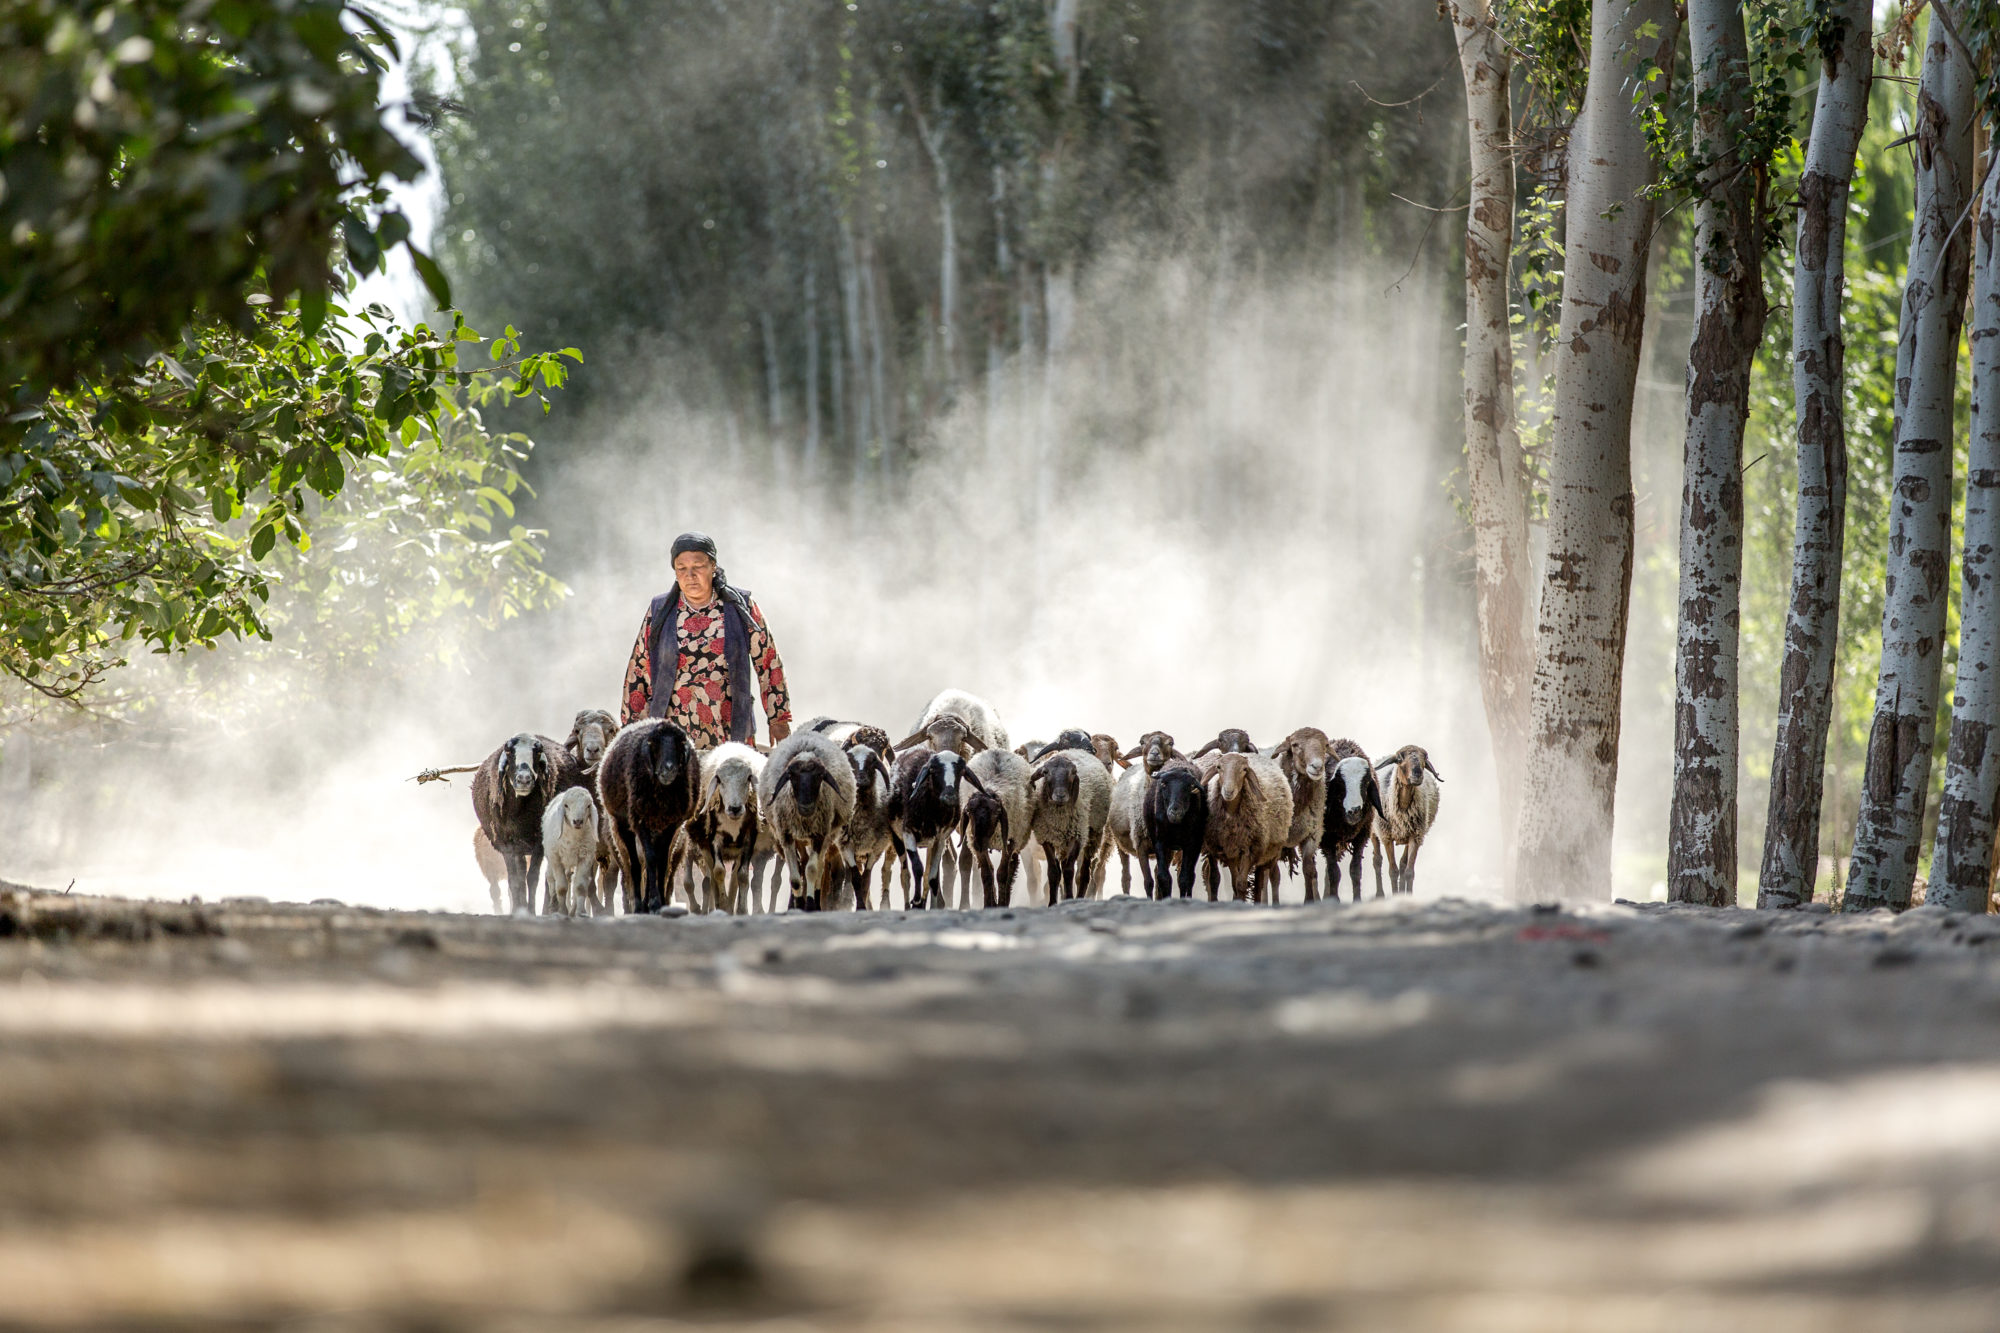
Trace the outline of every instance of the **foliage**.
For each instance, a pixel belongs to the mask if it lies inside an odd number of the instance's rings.
[[[1176,0],[1083,0],[1075,96],[1057,65],[1046,0],[876,0],[856,6],[789,0],[754,6],[651,0],[616,6],[559,6],[540,0],[470,0],[451,85],[467,109],[444,122],[437,148],[448,199],[439,241],[471,318],[498,312],[583,348],[589,361],[570,394],[579,409],[615,382],[656,384],[663,363],[684,399],[765,429],[796,457],[902,467],[925,446],[927,426],[952,398],[940,331],[943,206],[951,205],[959,293],[958,370],[1034,357],[1048,329],[1044,275],[1081,272],[1112,243],[1198,244],[1220,264],[1354,252],[1407,264],[1434,216],[1390,196],[1446,206],[1464,173],[1448,91],[1455,65],[1446,24],[1414,21],[1404,0]],[[864,430],[862,403],[877,393],[884,401]],[[945,160],[941,173],[924,143],[926,130]]]
[[[174,354],[160,353],[135,374],[50,395],[0,458],[0,668],[51,695],[74,699],[100,680],[135,642],[163,652],[271,631],[260,611],[275,577],[317,594],[319,618],[364,595],[375,598],[379,633],[391,632],[427,602],[463,602],[494,620],[547,599],[556,588],[537,568],[536,535],[516,526],[485,541],[495,513],[510,517],[524,440],[487,436],[478,413],[500,393],[536,399],[565,378],[560,353],[522,356],[513,330],[491,345],[496,366],[479,366],[471,354],[482,342],[456,315],[448,328],[400,328],[377,306],[350,316],[336,306],[316,328],[295,302],[254,316],[249,334],[214,324],[185,329]],[[352,568],[334,558],[365,540],[382,542],[387,554],[377,567]],[[338,543],[326,556],[314,553],[311,529],[328,516]]]
[[[382,122],[377,61],[347,21],[376,41],[388,40],[365,11],[334,0],[9,0],[0,11],[0,315],[9,332],[0,346],[0,381],[18,408],[31,406],[46,385],[64,387],[172,344],[190,321],[202,318],[248,334],[254,322],[253,296],[298,297],[308,329],[318,320],[333,287],[336,229],[364,274],[392,246],[409,244],[407,220],[347,190],[348,183],[414,178],[421,164]],[[421,271],[443,284],[428,258],[411,249]]]

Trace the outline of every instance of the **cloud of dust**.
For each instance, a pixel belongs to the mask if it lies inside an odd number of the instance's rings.
[[[1426,745],[1446,779],[1439,825],[1420,862],[1425,895],[1496,893],[1500,876],[1495,787],[1477,681],[1466,539],[1446,486],[1459,461],[1456,338],[1442,292],[1413,281],[1386,296],[1379,274],[1340,270],[1225,281],[1194,259],[1131,251],[1100,260],[1083,283],[1072,333],[1056,358],[1014,363],[940,419],[914,467],[885,494],[875,462],[857,484],[845,461],[802,478],[796,427],[778,442],[758,424],[677,401],[668,365],[626,367],[625,382],[662,386],[596,411],[574,438],[589,440],[546,475],[536,522],[563,532],[572,596],[564,607],[491,632],[449,625],[470,666],[438,667],[435,634],[397,645],[374,667],[303,689],[282,672],[199,662],[223,708],[172,720],[164,747],[109,744],[82,757],[65,754],[66,781],[16,808],[7,875],[89,891],[213,898],[239,894],[446,909],[483,909],[487,891],[472,862],[468,779],[419,787],[406,780],[423,766],[475,762],[518,730],[562,736],[579,708],[612,707],[644,605],[670,584],[667,543],[684,528],[713,533],[732,581],[755,592],[783,655],[798,721],[820,713],[874,722],[901,736],[936,690],[958,685],[990,699],[1018,742],[1076,725],[1130,739],[1158,727],[1193,745],[1232,725],[1268,745],[1302,724],[1354,739],[1375,756],[1411,740]]]

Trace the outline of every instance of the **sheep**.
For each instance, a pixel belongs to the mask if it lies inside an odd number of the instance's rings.
[[[836,903],[846,848],[845,842],[856,799],[855,775],[848,758],[834,742],[818,732],[795,732],[772,749],[758,782],[758,802],[789,873],[794,908],[830,910]]]
[[[1362,897],[1361,868],[1363,851],[1370,845],[1374,821],[1382,803],[1374,769],[1364,751],[1352,741],[1341,737],[1330,744],[1334,762],[1329,774],[1324,809],[1324,829],[1321,846],[1326,862],[1328,899],[1337,900],[1341,876],[1339,860],[1344,853],[1349,859],[1354,901]],[[1380,853],[1375,858],[1376,897],[1383,897]]]
[[[899,751],[925,738],[935,720],[947,716],[957,720],[964,736],[978,742],[977,749],[1009,749],[1008,735],[995,710],[985,700],[961,690],[947,688],[932,699],[906,739],[895,747]],[[933,747],[957,749],[968,758],[977,751],[960,744],[951,744],[941,747],[932,739]]]
[[[601,710],[589,709],[578,712],[564,746],[578,765],[593,777],[604,752],[620,727],[614,714]]]
[[[597,783],[600,807],[613,837],[624,882],[624,910],[656,912],[667,906],[675,866],[675,836],[694,813],[699,803],[700,779],[698,757],[687,733],[675,723],[651,718],[637,721],[617,732],[601,760]]]
[[[507,877],[506,861],[494,847],[483,828],[476,826],[473,832],[473,849],[476,863],[487,883],[493,908],[496,913],[506,911],[505,900],[500,885]]]
[[[1154,897],[1154,885],[1150,863],[1151,845],[1143,822],[1143,810],[1152,776],[1144,766],[1128,766],[1117,778],[1112,790],[1105,848],[1099,864],[1100,880],[1113,850],[1118,854],[1121,867],[1121,891],[1129,895],[1132,887],[1131,862],[1135,856],[1139,861],[1145,896]]]
[[[1189,758],[1197,759],[1214,752],[1255,754],[1260,751],[1245,731],[1238,729],[1223,729],[1217,737],[1200,748]]]
[[[699,805],[684,827],[689,852],[705,887],[704,901],[690,908],[713,910],[718,907],[734,915],[743,915],[750,905],[743,892],[759,843],[763,824],[757,799],[758,781],[767,762],[765,756],[749,745],[729,741],[702,753],[699,758]],[[764,911],[761,875],[755,875],[749,885],[758,912]]]
[[[869,886],[870,875],[877,863],[883,866],[883,903],[888,906],[893,860],[883,859],[898,844],[893,821],[895,813],[895,785],[882,751],[873,741],[880,736],[883,748],[887,746],[886,734],[874,728],[860,728],[844,750],[857,784],[853,812],[849,822],[847,844],[851,882],[857,910],[871,909]],[[874,736],[863,738],[859,732],[872,732]]]
[[[803,729],[820,732],[844,751],[857,743],[864,744],[878,752],[885,764],[893,761],[893,750],[886,732],[871,725],[820,716],[809,721]]]
[[[1172,736],[1160,730],[1145,733],[1135,748],[1106,760],[1107,769],[1114,760],[1126,772],[1119,774],[1114,785],[1105,851],[1096,874],[1100,885],[1108,867],[1110,853],[1115,850],[1120,858],[1122,892],[1131,892],[1131,858],[1138,858],[1146,896],[1153,896],[1154,887],[1150,862],[1150,844],[1143,817],[1147,790],[1153,776],[1170,760],[1187,760],[1175,747]],[[1105,758],[1103,743],[1111,741],[1110,736],[1093,736],[1101,760]],[[1132,769],[1131,761],[1140,760],[1140,769]]]
[[[1380,818],[1372,833],[1378,870],[1383,850],[1387,849],[1392,893],[1414,894],[1414,866],[1422,844],[1434,822],[1439,807],[1441,778],[1423,747],[1411,743],[1375,765],[1376,770],[1390,769],[1388,790],[1381,795]],[[1396,848],[1407,845],[1407,854],[1399,869]]]
[[[1312,902],[1318,899],[1318,854],[1325,826],[1327,770],[1330,748],[1329,738],[1317,728],[1305,727],[1296,730],[1275,747],[1272,756],[1287,779],[1293,803],[1293,814],[1286,842],[1287,861],[1303,861],[1304,901]],[[1274,903],[1277,885],[1273,884]]]
[[[546,808],[542,823],[543,850],[547,861],[547,885],[545,911],[560,911],[575,918],[593,896],[596,872],[599,823],[596,801],[588,789],[574,786],[561,792]]]
[[[1034,764],[1030,785],[1032,801],[1031,828],[1046,857],[1049,875],[1049,904],[1089,892],[1094,861],[1101,846],[1109,816],[1111,784],[1108,772],[1089,751],[1063,749],[1045,751]]]
[[[1191,898],[1197,863],[1205,845],[1208,816],[1208,803],[1203,773],[1187,759],[1169,759],[1145,784],[1141,820],[1143,835],[1157,861],[1148,885],[1161,900],[1171,896],[1173,860],[1179,858],[1178,882],[1182,898]]]
[[[898,754],[898,821],[901,844],[909,860],[911,873],[922,887],[921,894],[910,899],[913,910],[919,900],[932,907],[948,907],[950,843],[961,822],[962,785],[978,792],[986,790],[983,780],[969,773],[968,762],[956,749],[921,746]],[[965,883],[962,879],[960,907],[965,907]]]
[[[509,910],[533,913],[543,857],[542,818],[549,803],[561,792],[585,781],[565,749],[549,738],[522,732],[509,739],[480,765],[472,780],[472,799],[481,829],[506,863]]]
[[[1217,895],[1220,868],[1229,870],[1233,897],[1262,902],[1265,883],[1276,889],[1276,862],[1283,851],[1292,820],[1290,788],[1276,762],[1260,754],[1231,751],[1209,756],[1199,767],[1204,776],[1208,810],[1203,852],[1208,859],[1207,881],[1211,900]]]
[[[1012,887],[1019,869],[1022,850],[1029,835],[1031,765],[1017,754],[1003,750],[986,750],[975,756],[967,765],[967,780],[979,783],[961,802],[962,878],[969,874],[969,865],[976,860],[981,877],[984,907],[1011,906]],[[1000,859],[997,878],[990,856],[998,851]]]

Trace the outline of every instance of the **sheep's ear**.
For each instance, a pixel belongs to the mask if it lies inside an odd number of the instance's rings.
[[[1122,766],[1129,767],[1131,761],[1140,756],[1144,752],[1145,746],[1139,746],[1118,756],[1119,761]]]
[[[980,753],[988,748],[979,738],[968,732],[963,737],[963,744],[969,747],[973,753]]]
[[[896,750],[902,750],[913,746],[920,742],[928,740],[928,729],[920,729],[919,731],[901,741],[896,743],[892,748]]]
[[[1245,782],[1261,797],[1266,793],[1261,781],[1254,770],[1246,766],[1244,773]]]
[[[1220,749],[1220,739],[1216,740],[1212,740],[1196,751],[1190,758],[1197,758]]]
[[[1366,777],[1364,784],[1364,794],[1367,804],[1379,815],[1386,819],[1387,815],[1381,801],[1380,788],[1372,769]]]
[[[961,773],[961,778],[967,783],[983,794],[992,795],[989,789],[970,768],[966,766]]]
[[[1424,760],[1424,767],[1431,775],[1436,780],[1441,783],[1445,780],[1426,756]]]

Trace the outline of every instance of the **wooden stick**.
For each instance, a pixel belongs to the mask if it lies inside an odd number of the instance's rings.
[[[448,780],[448,775],[471,772],[475,772],[484,765],[474,764],[461,766],[440,768],[427,768],[408,780],[421,784],[431,782]]]

